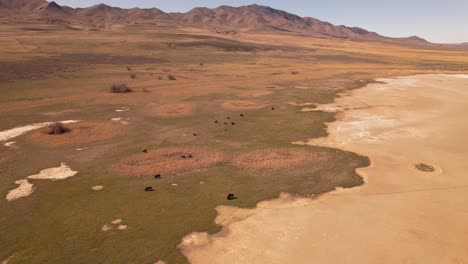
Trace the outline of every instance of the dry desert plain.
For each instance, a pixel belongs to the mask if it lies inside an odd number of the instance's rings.
[[[0,192],[4,198],[0,203],[0,259],[14,263],[186,263],[190,260],[196,263],[308,263],[313,254],[320,263],[349,263],[355,260],[364,263],[466,263],[466,214],[462,207],[465,189],[459,189],[466,153],[459,123],[467,120],[459,111],[467,92],[454,87],[466,85],[466,80],[447,77],[415,77],[417,91],[391,78],[421,74],[465,74],[468,70],[468,51],[460,47],[308,36],[289,32],[238,32],[234,34],[221,34],[205,29],[185,27],[156,27],[149,25],[120,25],[98,30],[73,29],[52,24],[0,24]],[[333,133],[336,126],[353,119],[344,112],[344,120],[334,123],[338,113],[326,108],[337,99],[334,109],[369,88],[358,89],[369,85],[391,91],[371,91],[370,97],[363,96],[361,108],[370,115],[384,106],[390,107],[393,120],[405,115],[405,107],[414,107],[414,127],[427,131],[426,137],[411,139],[406,135],[420,130],[402,130],[401,140],[366,142],[359,138],[346,144],[337,144],[353,137],[356,127],[347,128],[344,134]],[[48,135],[44,129],[52,121],[63,121],[70,132],[59,135]],[[266,204],[279,202],[287,209],[258,214]],[[126,84],[133,92],[109,93],[112,84]],[[435,172],[421,173],[413,167],[418,162],[427,163]],[[426,99],[420,109],[413,96]],[[363,186],[356,189],[335,192],[336,188]],[[227,201],[227,193],[234,193],[238,199]],[[446,134],[458,144],[440,139]],[[259,208],[245,211],[232,208],[254,208],[261,201]],[[383,129],[393,131],[393,122]],[[426,91],[419,81],[432,87]],[[452,105],[458,114],[450,116]],[[297,228],[288,233],[284,226]],[[441,93],[451,98],[436,98]],[[143,191],[150,185],[154,192]]]

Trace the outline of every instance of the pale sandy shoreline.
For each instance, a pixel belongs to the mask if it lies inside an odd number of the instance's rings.
[[[466,136],[468,132],[468,80],[467,75],[421,75],[390,79],[380,79],[387,84],[372,84],[344,95],[326,109],[348,109],[340,113],[337,121],[329,124],[329,136],[302,143],[340,148],[370,157],[372,165],[357,171],[366,178],[366,184],[361,187],[332,192],[315,199],[286,197],[259,203],[257,209],[242,209],[219,207],[217,222],[222,222],[223,229],[218,235],[193,234],[185,238],[180,247],[191,263],[451,263],[468,263],[468,174],[468,146]],[[413,166],[420,161],[434,166],[437,171],[429,173],[419,171]]]

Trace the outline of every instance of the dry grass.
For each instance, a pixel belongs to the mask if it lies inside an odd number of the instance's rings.
[[[157,174],[165,175],[174,175],[186,172],[209,168],[226,162],[228,158],[226,154],[220,151],[207,148],[195,147],[176,147],[172,148],[165,148],[145,154],[140,154],[123,161],[116,166],[117,171],[123,175],[134,176],[145,176],[152,177]],[[190,154],[193,158],[188,158]]]
[[[181,103],[177,104],[170,104],[160,105],[155,107],[151,110],[151,114],[156,116],[165,117],[182,117],[189,116],[193,114],[193,106],[192,104],[184,103]]]
[[[112,84],[110,87],[110,92],[113,93],[127,93],[132,92],[132,89],[125,84]],[[136,76],[135,77],[136,79]]]
[[[78,144],[98,141],[107,140],[120,135],[123,133],[119,124],[107,122],[100,123],[96,122],[79,122],[81,123],[71,124],[69,127],[70,131],[66,133],[62,134],[49,134],[49,128],[48,128],[34,132],[29,136],[29,139],[38,144],[50,146],[56,146]]]
[[[255,110],[260,109],[265,107],[265,105],[264,104],[260,104],[256,102],[252,101],[240,100],[236,100],[232,101],[227,101],[222,104],[222,107],[227,110],[235,111],[248,110]]]
[[[303,167],[315,163],[325,162],[329,160],[329,154],[322,152],[314,152],[305,150],[297,149],[280,148],[280,149],[273,148],[269,149],[256,150],[239,156],[233,159],[230,163],[235,167],[244,169],[263,170],[277,170],[292,169],[298,167]]]
[[[424,163],[419,163],[414,166],[419,170],[423,172],[434,172],[435,170],[436,169],[432,166]]]

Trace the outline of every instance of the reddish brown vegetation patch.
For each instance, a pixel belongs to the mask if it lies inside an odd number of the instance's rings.
[[[273,92],[272,91],[264,90],[249,90],[251,91],[246,91],[241,93],[240,96],[245,97],[251,97],[253,98],[273,94]]]
[[[240,100],[236,100],[232,101],[227,101],[222,104],[223,108],[227,110],[237,111],[244,110],[254,110],[264,108],[265,106],[264,104],[260,104],[252,101]]]
[[[183,117],[192,115],[193,111],[193,106],[190,104],[181,103],[179,104],[167,104],[158,106],[153,108],[151,112],[154,115],[162,117]]]
[[[29,138],[33,141],[39,144],[51,146],[58,146],[72,144],[76,144],[92,142],[106,140],[122,134],[121,126],[117,124],[108,122],[99,123],[97,122],[81,122],[78,123],[67,125],[68,132],[61,134],[49,134],[50,130],[47,128],[32,133]]]
[[[328,154],[324,152],[310,151],[298,149],[293,149],[284,148],[280,149],[267,149],[257,150],[243,154],[233,159],[231,163],[233,166],[244,169],[273,170],[292,169],[298,167],[302,167],[322,162],[326,162],[328,159]]]
[[[0,157],[0,172],[5,171],[8,166],[8,159],[4,157]]]
[[[206,148],[196,147],[189,147],[185,148],[181,147],[174,147],[172,148],[164,148],[145,154],[140,154],[129,159],[125,160],[116,166],[116,169],[122,174],[130,176],[153,176],[157,174],[166,175],[175,175],[180,173],[210,168],[211,167],[226,162],[227,158],[223,152]]]

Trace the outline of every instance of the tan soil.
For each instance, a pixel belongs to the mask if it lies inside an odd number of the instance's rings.
[[[266,105],[258,103],[253,101],[241,100],[234,100],[232,101],[227,101],[222,104],[222,107],[227,110],[234,111],[251,110],[255,110],[264,108]]]
[[[288,148],[278,149],[268,149],[256,150],[236,157],[230,162],[233,166],[244,169],[265,170],[274,170],[291,169],[297,167],[301,167],[312,164],[310,163],[324,162],[328,160],[328,154],[321,152],[315,152],[299,149]]]
[[[25,179],[14,181],[16,182],[14,183],[19,185],[18,187],[14,189],[9,191],[9,192],[6,196],[7,201],[13,201],[18,199],[24,197],[28,196],[34,192],[35,188],[34,186]]]
[[[153,108],[150,112],[153,115],[161,117],[183,117],[190,116],[193,114],[194,108],[192,104],[184,103],[180,103],[178,104],[170,104],[160,105]]]
[[[109,224],[106,224],[101,227],[101,231],[106,232],[107,232],[113,229],[113,226]]]
[[[219,219],[226,219],[220,233],[212,235],[201,233],[200,238],[192,234],[183,239],[199,243],[180,244],[182,251],[192,263],[241,263],[362,263],[366,264],[421,263],[429,264],[452,263],[468,263],[468,217],[466,203],[468,199],[468,179],[466,172],[468,123],[464,122],[468,108],[468,80],[449,76],[427,75],[382,80],[389,84],[373,84],[350,93],[354,96],[338,98],[337,104],[360,106],[364,104],[372,107],[363,108],[355,107],[339,115],[339,120],[328,125],[329,137],[312,140],[306,144],[337,147],[369,156],[372,162],[370,167],[359,169],[359,173],[366,178],[367,184],[357,188],[337,190],[314,199],[302,198],[281,198],[260,203],[246,215],[244,210],[223,210],[218,208]],[[441,169],[433,173],[422,172],[415,169],[414,164],[422,161]]]
[[[99,191],[103,189],[105,187],[101,185],[97,185],[90,188],[95,191]]]
[[[122,219],[116,219],[110,222],[114,225],[118,225],[122,223]]]
[[[78,172],[76,171],[71,170],[71,168],[64,163],[62,163],[59,167],[55,167],[46,169],[40,171],[39,174],[31,175],[26,178],[31,179],[43,179],[55,181],[56,180],[60,180],[75,176]]]
[[[123,230],[127,229],[128,226],[126,225],[118,225],[117,228],[119,230]]]
[[[208,168],[226,162],[227,158],[226,154],[220,151],[207,148],[197,147],[176,147],[172,148],[164,148],[149,153],[137,155],[129,159],[123,161],[116,166],[117,171],[123,175],[134,176],[152,176],[156,174],[167,175],[173,175],[185,172]],[[193,158],[182,158],[181,155],[192,155]]]
[[[37,131],[28,136],[30,140],[38,144],[52,146],[73,145],[86,143],[107,140],[123,134],[121,126],[113,122],[79,122],[81,123],[72,124],[65,126],[70,129],[70,131],[59,135],[51,135],[47,134],[46,129]]]

